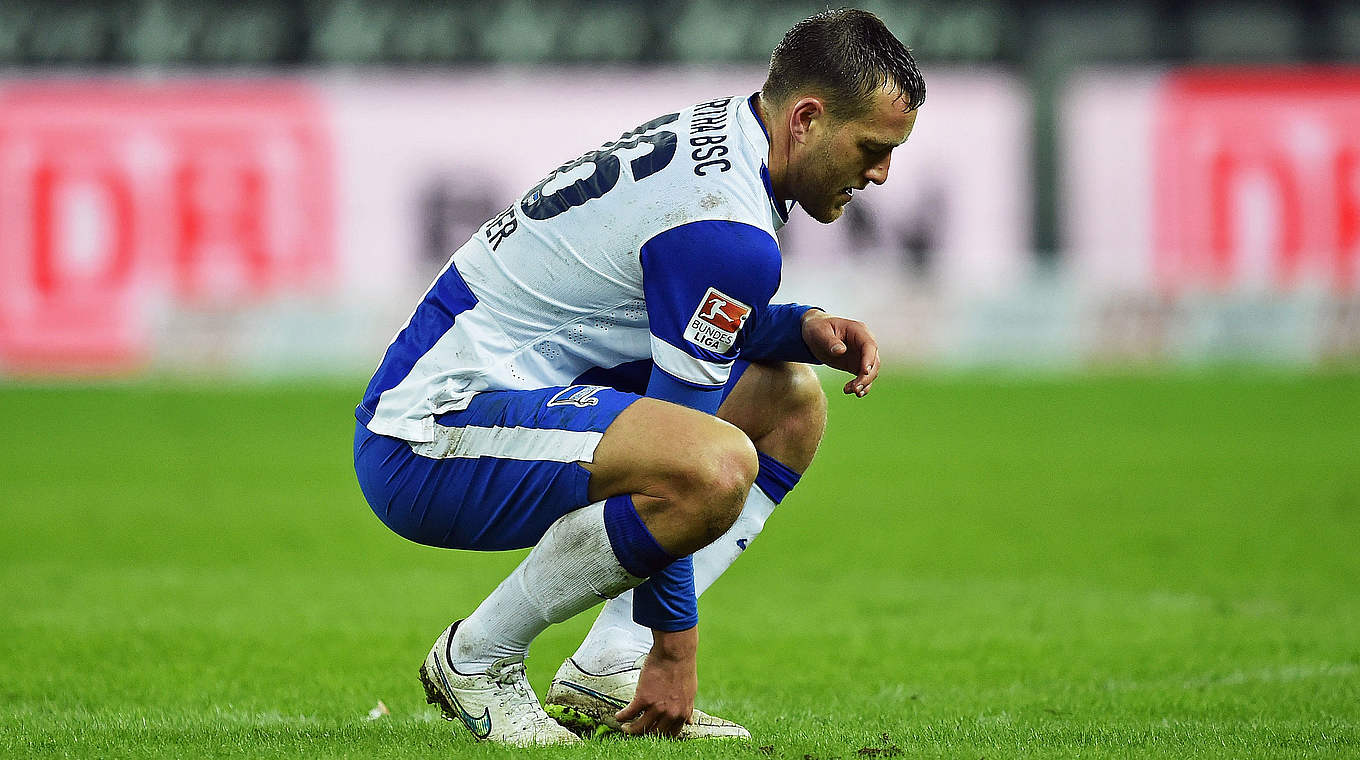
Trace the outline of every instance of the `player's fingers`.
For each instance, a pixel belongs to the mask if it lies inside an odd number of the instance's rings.
[[[858,397],[865,397],[871,388],[871,382],[864,382],[857,378],[847,383],[845,394],[852,394]]]
[[[685,715],[666,709],[658,708],[649,710],[639,719],[632,724],[633,728],[630,732],[635,735],[644,733],[668,737],[677,737],[682,730],[686,722]]]
[[[850,383],[853,392],[857,395],[862,397],[871,381],[867,376],[862,369]]]
[[[869,386],[877,377],[879,370],[879,356],[876,341],[861,324],[859,332],[856,336],[859,343],[858,362],[855,368],[856,376],[852,382],[856,395],[863,397],[867,392]]]
[[[867,393],[870,385],[877,375],[877,362],[871,364],[867,363],[861,363],[856,376],[846,384],[844,393],[851,394],[862,397]]]
[[[640,716],[630,722],[623,723],[622,729],[625,734],[632,735],[641,735],[647,733],[656,722],[650,713],[643,712]]]
[[[672,737],[677,737],[683,728],[685,723],[683,716],[672,716],[665,720],[658,722],[657,733],[663,736]]]
[[[865,348],[860,375],[860,384],[867,390],[868,386],[875,380],[878,375],[880,367],[879,356],[877,347],[875,343],[870,343]]]
[[[621,710],[616,713],[615,718],[621,723],[627,723],[644,714],[645,707],[645,703],[641,702],[636,698]]]
[[[848,396],[856,396],[862,398],[869,395],[869,385],[861,385],[860,381],[851,381],[846,383],[844,393]]]

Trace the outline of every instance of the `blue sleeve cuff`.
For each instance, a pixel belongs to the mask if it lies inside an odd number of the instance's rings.
[[[740,354],[742,358],[755,361],[783,361],[816,364],[821,363],[809,350],[802,338],[802,320],[807,311],[818,307],[790,303],[786,304],[771,304],[759,312],[753,325],[749,325]]]
[[[634,622],[649,629],[669,632],[683,631],[696,626],[698,621],[697,602],[694,585],[692,557],[684,557],[677,560],[636,588],[633,596]]]
[[[674,377],[658,367],[654,365],[647,387],[647,397],[671,402],[714,415],[722,401],[723,393],[723,386],[705,386],[689,383]]]

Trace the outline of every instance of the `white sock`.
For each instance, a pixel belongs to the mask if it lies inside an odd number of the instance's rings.
[[[639,657],[649,652],[653,642],[651,630],[633,622],[633,595],[630,589],[605,604],[587,636],[572,658],[577,665],[588,672],[602,674],[632,667]],[[696,595],[701,594],[740,556],[744,549],[760,532],[776,505],[762,490],[753,486],[744,505],[741,515],[723,536],[693,555],[694,577]]]
[[[496,659],[526,656],[530,642],[550,624],[564,621],[606,599],[612,598],[642,582],[621,567],[609,541],[603,518],[603,501],[569,513],[553,523],[524,561],[459,625],[453,640],[452,663],[459,672],[469,674],[485,672]]]

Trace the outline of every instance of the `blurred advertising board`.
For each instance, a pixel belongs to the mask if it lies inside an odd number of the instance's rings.
[[[1154,184],[1159,188],[1154,207],[1157,280],[1169,288],[1202,283],[1288,289],[1313,282],[1344,291],[1356,289],[1360,257],[1360,69],[1353,70],[1185,72],[1168,77],[1161,95],[1154,135]]]
[[[1105,324],[1124,336],[1139,335],[1153,355],[1212,355],[1218,348],[1234,358],[1312,359],[1360,354],[1360,97],[1360,68],[1284,69],[1243,68],[1158,71],[1095,71],[1075,79],[1062,104],[1063,198],[1060,209],[1075,285],[1105,309]],[[1109,334],[1092,337],[1110,347],[1119,341]]]
[[[1169,290],[1284,290],[1316,286],[1351,292],[1360,284],[1360,69],[1311,71],[1197,70],[1160,73],[1099,72],[1080,77],[1067,92],[1063,115],[1065,247],[1079,258],[1093,286]]]
[[[22,372],[115,372],[137,369],[153,359],[152,323],[176,310],[230,312],[285,295],[328,290],[334,271],[334,157],[324,107],[310,88],[284,81],[145,82],[132,80],[38,81],[0,83],[0,292],[0,361]]]
[[[721,95],[753,93],[764,79],[763,68],[688,69],[532,69],[235,77],[37,77],[0,80],[0,374],[133,373],[150,370],[306,374],[369,368],[451,251],[553,167],[658,114]],[[882,340],[909,355],[928,353],[943,339],[928,314],[947,299],[1005,291],[1026,268],[1028,232],[1028,95],[1009,74],[971,70],[931,72],[931,93],[910,143],[895,154],[888,184],[857,195],[843,221],[823,227],[799,212],[780,236],[786,255],[784,298],[816,303],[870,320]]]

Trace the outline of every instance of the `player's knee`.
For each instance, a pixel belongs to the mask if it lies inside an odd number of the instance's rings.
[[[714,433],[707,437],[701,451],[690,460],[684,476],[691,491],[725,502],[735,500],[739,502],[743,500],[758,471],[759,464],[754,446],[748,437],[738,429],[725,423],[714,425]]]
[[[827,399],[819,378],[810,365],[796,363],[787,365],[788,383],[787,402],[788,414],[820,437],[825,428],[827,415]]]
[[[707,436],[701,451],[688,459],[686,465],[678,475],[681,481],[677,487],[689,497],[684,500],[690,512],[689,517],[699,529],[705,544],[722,535],[738,517],[758,471],[759,465],[755,449],[748,437],[738,429],[722,422]]]
[[[719,495],[728,509],[721,517],[726,520],[723,531],[738,518],[747,495],[758,473],[759,463],[756,450],[750,439],[735,427],[727,426],[725,435],[713,455],[713,470],[710,483],[711,493]]]
[[[820,442],[827,424],[827,399],[817,375],[810,365],[790,363],[783,365],[783,379],[778,407],[781,420],[777,426],[792,445],[800,449],[810,459]]]

